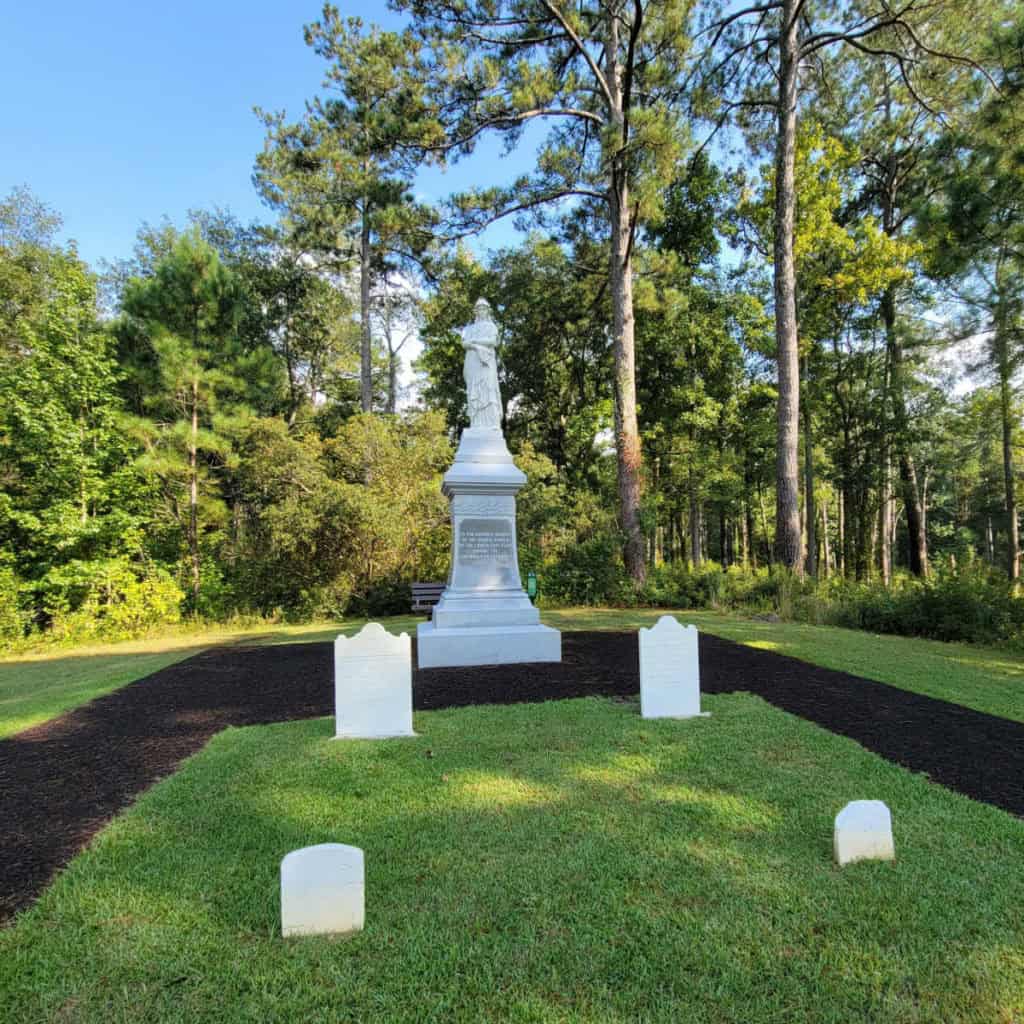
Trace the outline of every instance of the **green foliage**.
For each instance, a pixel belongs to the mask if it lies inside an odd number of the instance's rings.
[[[836,624],[876,632],[925,637],[944,641],[999,642],[1024,640],[1024,599],[1017,595],[1005,575],[978,565],[958,570],[940,569],[929,579],[902,578],[890,589],[877,582],[859,584],[848,582],[839,583],[830,594],[828,620]]]
[[[635,603],[635,591],[623,564],[621,538],[613,534],[601,534],[571,546],[540,575],[540,594],[548,603],[562,603],[568,605],[601,605],[621,606]]]
[[[22,590],[19,580],[12,569],[0,565],[0,648],[7,644],[12,644],[24,637],[28,619],[22,607]]]
[[[336,743],[327,719],[224,731],[172,776],[145,793],[56,878],[37,905],[0,932],[0,999],[10,1021],[145,1024],[342,1021],[635,1021],[657,1024],[712,1020],[778,1024],[1014,1021],[1022,1012],[1024,917],[1019,913],[1024,842],[1019,819],[950,791],[746,693],[705,696],[712,720],[688,723],[642,720],[634,707],[597,699],[416,713],[418,740]],[[280,858],[291,849],[337,839],[341,828],[345,839],[372,854],[372,908],[365,931],[341,941],[320,937],[281,941],[276,893]],[[897,809],[898,862],[836,869],[828,853],[831,823],[843,794],[871,793]]]
[[[339,616],[351,607],[372,615],[395,607],[404,585],[404,609],[408,610],[408,583],[415,579],[438,579],[446,576],[450,531],[447,503],[440,491],[440,476],[451,460],[451,448],[439,413],[412,413],[400,418],[359,415],[344,422],[335,436],[323,440],[315,434],[294,434],[278,419],[254,420],[239,438],[237,472],[239,529],[228,571],[242,607],[264,614],[280,609],[291,617]]]
[[[972,643],[1019,642],[1024,638],[1024,603],[1005,576],[979,563],[959,570],[943,568],[924,581],[904,574],[889,588],[879,580],[860,582],[839,577],[816,584],[779,568],[752,570],[736,565],[725,569],[711,561],[695,567],[683,561],[655,567],[639,599],[640,603],[656,607],[730,610],[751,613],[770,613],[784,620],[829,624],[875,632]]]
[[[94,639],[122,640],[140,636],[152,629],[179,621],[184,594],[167,570],[157,566],[138,567],[123,559],[110,559],[102,561],[73,561],[49,572],[37,586],[49,621],[48,637],[57,641],[81,642]]]

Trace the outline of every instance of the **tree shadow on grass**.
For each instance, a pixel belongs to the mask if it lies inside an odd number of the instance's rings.
[[[596,699],[417,715],[418,741],[334,742],[329,720],[227,732],[107,830],[12,933],[28,979],[55,968],[64,938],[85,943],[68,965],[86,1007],[122,1008],[129,1019],[172,1019],[218,1001],[239,1011],[226,1019],[333,1019],[760,1020],[995,1019],[1019,998],[1022,970],[994,970],[993,950],[1024,941],[1017,905],[1024,894],[1024,840],[1006,815],[961,799],[751,697],[713,697],[715,718],[691,723],[643,722],[629,708]],[[316,939],[285,943],[278,938],[278,864],[289,850],[327,840],[360,845],[367,855],[367,929],[346,942]],[[840,872],[831,865],[827,845],[836,804],[866,792],[887,799],[896,811],[898,860],[895,865],[862,865]]]

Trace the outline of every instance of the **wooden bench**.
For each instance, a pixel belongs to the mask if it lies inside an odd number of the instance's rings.
[[[426,611],[430,616],[434,606],[438,603],[446,587],[446,583],[433,583],[413,582],[411,586],[412,612]]]

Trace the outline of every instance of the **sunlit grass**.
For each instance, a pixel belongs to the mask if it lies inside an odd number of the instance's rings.
[[[682,621],[695,623],[701,630],[762,649],[780,653],[1015,720],[1024,722],[1024,658],[1001,649],[870,634],[857,631],[796,623],[767,622],[714,612],[684,610],[672,612]],[[0,659],[0,737],[13,734],[211,646],[224,643],[265,644],[332,641],[340,632],[353,633],[367,620],[211,629],[204,632],[179,632],[166,637],[116,644],[48,650]],[[542,620],[562,630],[635,629],[655,623],[664,609],[588,609],[544,610]],[[423,618],[409,615],[380,619],[389,631],[414,633]]]
[[[118,643],[45,648],[0,658],[0,738],[31,727],[212,646],[221,644],[310,642],[332,639],[340,633],[357,631],[365,621],[334,624],[256,626],[246,628],[214,627],[203,630],[176,630],[167,635]],[[391,631],[414,630],[417,619],[408,616],[382,620]]]
[[[711,719],[645,722],[631,703],[597,699],[416,714],[417,740],[334,742],[329,719],[227,731],[113,823],[0,940],[0,1004],[4,1021],[143,1022],[477,1021],[698,1022],[1011,1022],[1024,1012],[1024,826],[1010,816],[952,793],[745,694],[706,697]],[[367,928],[354,939],[279,938],[278,865],[286,851],[325,840],[353,843],[367,856]],[[839,872],[830,859],[831,820],[847,799],[884,798],[893,810],[898,860],[893,864],[860,864]]]
[[[684,610],[671,612],[683,622],[696,624],[700,630],[758,648],[782,654],[993,714],[1024,722],[1024,655],[1012,654],[1005,649],[875,634],[842,628],[783,622],[766,622],[723,613]],[[652,625],[664,611],[645,609],[632,610],[584,608],[544,612],[544,621],[561,629],[632,629]]]

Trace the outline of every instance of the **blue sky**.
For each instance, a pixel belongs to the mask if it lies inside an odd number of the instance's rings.
[[[0,132],[0,196],[23,183],[64,218],[66,236],[77,240],[81,255],[92,264],[129,255],[140,223],[157,222],[165,215],[180,224],[189,208],[228,207],[243,220],[272,218],[251,186],[252,163],[263,142],[263,128],[252,111],[255,105],[300,116],[304,101],[318,92],[325,64],[303,42],[302,27],[320,14],[320,2],[277,0],[183,0],[173,5],[107,0],[91,4],[59,1],[41,5],[17,3],[6,9],[0,45],[0,95],[5,96],[5,114]],[[506,180],[525,160],[507,159],[500,163],[497,142],[483,145],[471,159],[447,171],[426,170],[417,181],[417,191],[434,201],[463,186]],[[383,0],[355,4],[341,0],[340,10],[393,28],[398,24]],[[496,247],[513,239],[511,224],[491,228],[476,248]]]

